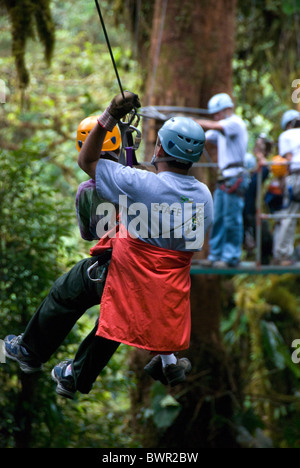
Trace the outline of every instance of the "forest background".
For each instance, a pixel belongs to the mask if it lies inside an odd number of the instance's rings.
[[[201,295],[207,295],[204,311],[211,310],[214,323],[206,322],[199,310],[199,290],[193,278],[194,334],[192,338],[194,365],[187,387],[171,390],[151,381],[142,372],[145,357],[125,346],[116,353],[88,396],[79,395],[74,401],[63,400],[56,395],[50,372],[54,364],[73,354],[79,342],[92,327],[99,312],[98,307],[89,310],[80,320],[41,374],[32,376],[23,375],[12,362],[0,363],[0,448],[127,447],[194,447],[300,447],[300,399],[299,388],[300,366],[292,361],[292,341],[300,337],[299,275],[245,276],[223,278],[205,278],[205,292],[202,283]],[[74,200],[78,184],[87,178],[77,165],[76,130],[80,121],[87,116],[102,111],[119,89],[93,1],[71,1],[8,2],[0,0],[0,99],[0,158],[0,338],[21,332],[57,277],[89,253],[90,244],[81,239],[76,221]],[[179,97],[172,100],[172,91],[163,88],[164,77],[168,86],[170,61],[163,47],[168,38],[163,35],[159,45],[159,30],[166,6],[166,30],[171,16],[184,40],[185,47],[192,48],[194,29],[186,27],[198,11],[213,8],[227,11],[218,24],[208,14],[203,28],[213,36],[226,27],[227,66],[217,62],[211,44],[199,44],[208,54],[192,58],[199,68],[212,69],[225,91],[233,93],[237,113],[246,120],[250,137],[249,152],[253,150],[254,141],[261,132],[266,132],[275,143],[274,154],[279,133],[281,115],[287,108],[297,108],[300,48],[300,3],[295,0],[278,1],[258,0],[249,2],[223,1],[216,2],[166,1],[119,1],[112,2],[100,1],[113,48],[113,52],[124,88],[139,93],[143,106],[148,103],[205,107],[212,88],[202,79],[202,93],[184,101],[174,80],[172,84]],[[191,88],[192,69],[184,68],[185,89]],[[147,141],[138,152],[139,160],[143,161]],[[19,12],[11,7],[19,3]]]

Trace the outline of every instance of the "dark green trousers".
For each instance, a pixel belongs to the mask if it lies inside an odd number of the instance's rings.
[[[53,285],[48,295],[41,304],[27,326],[23,335],[22,344],[43,363],[48,361],[52,354],[56,351],[75,324],[85,311],[95,305],[100,304],[104,283],[96,283],[90,280],[87,275],[87,269],[95,262],[95,258],[89,258],[80,261],[68,272],[59,278]],[[89,393],[95,380],[101,371],[106,365],[118,347],[119,343],[95,336],[98,320],[95,327],[80,345],[73,361],[73,371],[77,389],[82,393]],[[98,274],[103,268],[99,267]]]

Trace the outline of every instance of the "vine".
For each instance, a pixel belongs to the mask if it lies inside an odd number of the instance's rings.
[[[20,88],[24,89],[28,86],[30,79],[25,59],[26,45],[28,39],[36,40],[36,34],[44,47],[44,58],[49,65],[53,54],[55,38],[54,33],[54,26],[51,14],[50,5],[50,0],[40,0],[38,3],[33,0],[0,0],[0,8],[5,7],[11,25],[12,41],[12,51],[15,61]]]

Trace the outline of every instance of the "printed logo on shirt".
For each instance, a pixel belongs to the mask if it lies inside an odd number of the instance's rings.
[[[193,200],[191,200],[187,197],[183,195],[180,197],[180,202],[183,203],[193,203]]]
[[[204,203],[197,203],[193,204],[190,200],[171,204],[165,203],[152,203],[150,211],[146,205],[138,202],[128,205],[126,195],[119,195],[119,205],[121,209],[121,218],[122,224],[126,227],[130,237],[135,238],[147,239],[151,238],[174,239],[180,239],[184,238],[186,250],[200,250],[204,242]],[[117,224],[116,210],[113,204],[106,202],[98,205],[96,214],[102,217],[97,224],[96,231],[99,238],[107,234],[111,237],[115,237],[115,231],[108,232],[107,225],[113,218]]]

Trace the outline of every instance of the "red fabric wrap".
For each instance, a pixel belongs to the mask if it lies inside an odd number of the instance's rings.
[[[138,239],[132,239],[122,225],[116,238],[102,238],[96,246],[90,250],[92,255],[97,255],[107,248],[113,248],[111,261],[101,302],[101,311],[97,335],[143,349],[164,353],[169,353],[187,349],[189,345],[191,324],[190,311],[190,266],[193,253],[169,250],[153,246]]]

